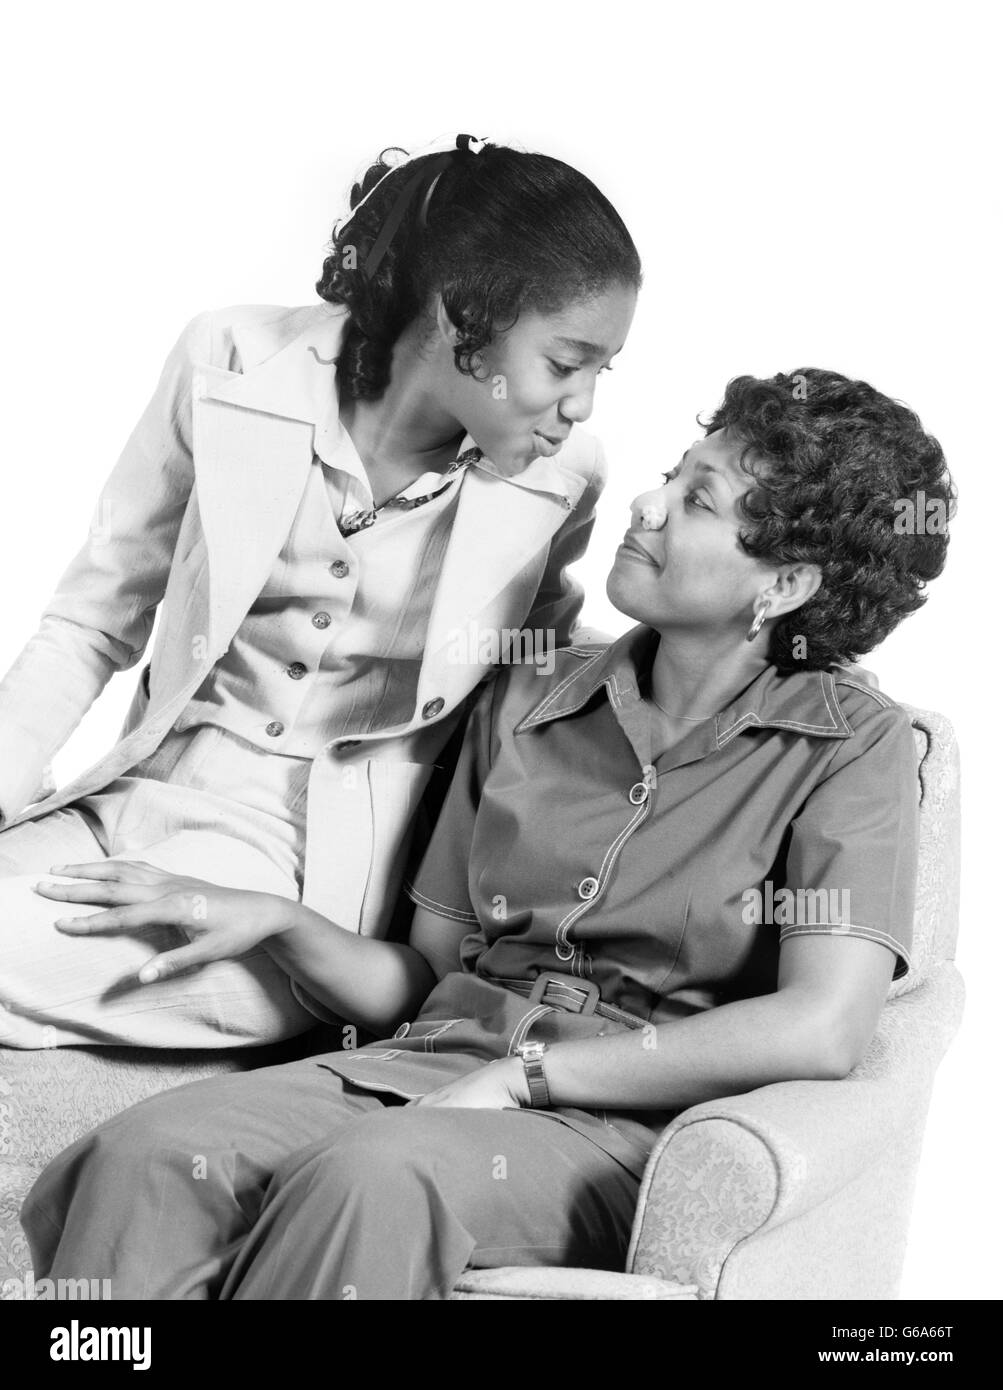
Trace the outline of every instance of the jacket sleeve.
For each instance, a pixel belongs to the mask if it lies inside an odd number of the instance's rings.
[[[165,591],[181,521],[193,487],[191,386],[194,362],[210,360],[210,314],[201,314],[186,327],[168,357],[155,392],[99,496],[85,542],[64,573],[41,618],[40,625],[0,684],[0,818],[10,820],[46,789],[47,764],[61,748],[114,673],[135,665],[147,645],[158,605]]]
[[[598,440],[594,440],[595,453],[591,475],[578,503],[556,534],[551,544],[546,569],[525,626],[533,630],[553,631],[556,635],[553,645],[560,647],[570,645],[577,627],[584,596],[582,586],[568,572],[569,567],[584,555],[594,527],[596,503],[606,483],[607,471],[604,451]]]

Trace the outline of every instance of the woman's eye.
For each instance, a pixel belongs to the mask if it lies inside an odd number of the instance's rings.
[[[700,496],[695,490],[687,493],[684,500],[688,505],[692,505],[704,510],[712,511],[712,509]]]
[[[571,366],[548,359],[549,364],[557,376],[566,378],[581,370],[581,366]],[[612,367],[605,365],[599,369],[599,373],[613,371]]]

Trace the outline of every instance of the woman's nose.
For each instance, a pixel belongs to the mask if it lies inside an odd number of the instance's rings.
[[[647,492],[635,498],[631,505],[632,518],[640,525],[641,529],[655,531],[662,529],[666,522],[668,513],[664,501],[659,492]]]
[[[573,423],[583,423],[589,419],[593,411],[595,384],[590,387],[580,389],[573,394],[565,395],[559,403],[560,414],[567,420]]]

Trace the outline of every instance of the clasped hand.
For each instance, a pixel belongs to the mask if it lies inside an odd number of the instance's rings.
[[[530,1103],[529,1089],[521,1059],[506,1057],[492,1062],[471,1073],[454,1080],[411,1103],[420,1106],[435,1106],[447,1108],[479,1108],[498,1109],[527,1107]]]
[[[142,861],[109,860],[97,863],[51,866],[50,873],[92,880],[84,885],[41,882],[33,886],[40,896],[71,903],[110,905],[108,910],[83,916],[58,918],[54,924],[64,934],[79,936],[125,933],[152,926],[168,926],[180,929],[188,938],[188,944],[152,957],[138,972],[138,980],[145,985],[216,961],[241,956],[281,929],[280,903],[289,908],[289,902],[266,893],[233,889],[165,871]]]

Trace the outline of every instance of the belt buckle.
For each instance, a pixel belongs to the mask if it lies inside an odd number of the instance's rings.
[[[528,998],[529,1004],[541,1004],[545,1002],[544,997],[550,984],[558,984],[573,990],[583,997],[580,1008],[574,1008],[563,1000],[556,1001],[557,1005],[569,1012],[585,1015],[595,1013],[596,1007],[600,1000],[600,992],[595,982],[555,972],[542,972],[536,979]],[[546,1002],[556,1003],[552,1000]]]

